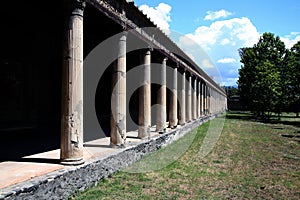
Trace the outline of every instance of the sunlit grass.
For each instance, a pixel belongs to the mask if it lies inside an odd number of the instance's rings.
[[[131,173],[123,171],[116,173],[109,178],[101,181],[97,186],[79,194],[73,199],[299,199],[300,195],[300,144],[298,138],[300,131],[300,127],[293,124],[287,124],[283,123],[275,124],[270,123],[266,124],[252,120],[248,113],[228,113],[225,122],[222,134],[212,152],[202,159],[199,155],[199,151],[209,128],[210,122],[204,124],[199,127],[183,138],[167,147],[158,151],[127,169],[130,170],[145,166],[152,170],[142,173]],[[182,145],[189,148],[181,149],[185,151],[179,155],[171,162],[160,164],[158,169],[154,159],[158,161],[167,159],[179,152]],[[294,137],[284,137],[281,135],[291,135]]]

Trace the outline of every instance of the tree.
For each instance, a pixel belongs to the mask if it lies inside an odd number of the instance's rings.
[[[272,111],[276,110],[277,106],[279,103],[280,98],[281,94],[280,75],[279,71],[275,69],[277,68],[268,60],[263,63],[257,66],[256,69],[255,83],[253,87],[254,88],[255,94],[253,98],[254,110],[258,116],[265,116],[265,112],[267,117],[269,117],[271,112]]]
[[[276,37],[271,33],[264,33],[260,38],[257,44],[249,48],[241,48],[239,51],[243,65],[239,71],[239,78],[238,83],[242,100],[249,110],[253,111],[258,117],[265,117],[265,113],[269,117],[270,112],[274,111],[280,113],[282,106],[282,91],[281,78],[284,73],[284,60],[286,52],[285,46],[278,36]]]
[[[289,100],[289,106],[291,110],[297,114],[297,117],[299,117],[300,107],[300,41],[298,41],[291,49],[288,54],[287,59],[287,84],[287,89]]]
[[[239,77],[238,84],[240,92],[240,97],[243,104],[246,109],[253,110],[254,106],[253,103],[253,99],[255,95],[254,90],[253,92],[255,81],[255,75],[256,67],[258,64],[256,57],[255,49],[253,48],[240,48],[239,53],[241,58],[241,62],[244,64],[239,71]]]

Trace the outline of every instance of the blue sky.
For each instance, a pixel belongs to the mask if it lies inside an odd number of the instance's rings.
[[[238,77],[238,70],[241,65],[238,53],[239,48],[252,45],[257,43],[259,36],[265,32],[271,32],[281,37],[289,49],[295,43],[300,40],[300,0],[200,0],[135,0],[135,4],[155,22],[184,50],[211,76],[222,85],[235,85]]]

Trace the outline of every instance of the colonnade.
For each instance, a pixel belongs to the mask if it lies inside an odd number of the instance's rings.
[[[167,114],[169,119],[169,128],[175,129],[179,124],[181,126],[205,116],[220,112],[226,110],[226,97],[222,91],[206,80],[199,74],[195,73],[172,61],[172,78],[168,81],[166,75],[168,58],[166,54],[166,57],[162,59],[159,74],[159,87],[157,91],[156,127],[156,131],[160,133],[166,132],[167,124]],[[63,73],[62,92],[61,143],[61,163],[74,165],[83,163],[83,85],[83,13],[85,2],[76,0],[77,4],[71,5],[71,10],[67,25],[65,32],[66,37],[65,42]],[[116,47],[117,56],[112,73],[113,89],[111,98],[111,124],[110,141],[112,146],[125,146],[126,134],[126,49],[127,36],[125,32],[119,37],[118,47]],[[138,123],[138,138],[142,139],[148,137],[150,133],[151,121],[151,49],[140,50],[142,69],[141,78],[142,84],[138,93],[139,98],[138,103],[139,108]],[[170,81],[171,85],[169,98],[167,98],[167,82]],[[167,105],[169,105],[169,112],[167,112]]]

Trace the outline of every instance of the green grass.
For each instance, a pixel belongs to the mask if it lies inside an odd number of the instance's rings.
[[[299,139],[300,131],[299,120],[292,119],[292,124],[276,122],[266,124],[254,121],[248,113],[227,113],[222,133],[217,143],[209,154],[203,158],[199,153],[204,141],[210,138],[206,135],[210,127],[214,126],[215,120],[202,125],[183,138],[168,146],[163,148],[123,171],[116,173],[109,178],[101,181],[97,186],[79,194],[71,199],[196,199],[300,199],[300,146]],[[129,173],[134,171],[142,173]]]

